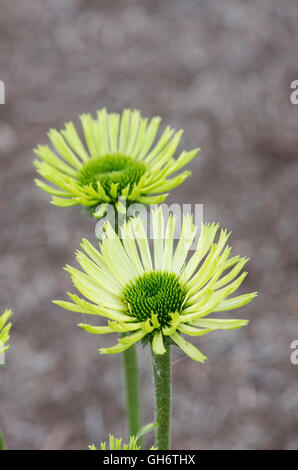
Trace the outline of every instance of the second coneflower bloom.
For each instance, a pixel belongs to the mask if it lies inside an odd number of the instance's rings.
[[[156,140],[161,117],[154,117],[150,120],[141,116],[139,111],[126,109],[121,115],[114,113],[107,113],[106,108],[98,111],[96,119],[88,114],[80,115],[85,143],[79,136],[73,122],[66,123],[65,129],[59,131],[51,129],[48,134],[53,150],[47,145],[40,145],[34,150],[38,158],[34,163],[40,175],[51,184],[38,179],[36,183],[40,188],[52,195],[52,204],[62,207],[80,205],[87,207],[93,212],[99,204],[117,204],[118,198],[124,198],[130,203],[156,204],[165,200],[168,191],[179,185],[190,175],[189,171],[176,173],[195,157],[199,149],[184,151],[175,160],[174,155],[182,135],[182,130],[176,132],[168,126]]]
[[[101,353],[109,354],[118,353],[125,350],[138,341],[151,342],[154,353],[160,355],[166,353],[165,343],[174,343],[190,357],[202,363],[206,358],[197,348],[185,339],[183,335],[200,336],[218,329],[234,329],[247,325],[247,320],[237,319],[207,318],[210,314],[234,309],[250,302],[257,294],[252,293],[231,297],[241,284],[247,273],[240,274],[248,259],[230,255],[231,248],[225,245],[230,235],[216,224],[203,224],[196,248],[189,260],[187,258],[197,230],[192,221],[191,216],[184,217],[179,242],[174,250],[174,235],[176,219],[170,215],[166,224],[160,207],[153,211],[152,221],[153,229],[154,254],[151,256],[148,240],[141,218],[134,218],[124,224],[121,230],[122,240],[121,242],[108,222],[99,251],[85,239],[81,245],[84,252],[78,251],[77,259],[84,272],[72,267],[67,267],[75,286],[89,301],[82,299],[75,295],[68,294],[72,301],[54,301],[59,305],[69,310],[85,314],[98,315],[109,320],[106,326],[94,326],[82,323],[78,325],[89,333],[100,334],[117,332],[122,334],[115,346],[100,349]]]
[[[12,315],[12,311],[9,308],[7,311],[6,309],[2,315],[0,315],[0,354],[1,354],[8,350],[10,346],[7,344],[10,338],[10,332],[12,325],[12,323],[7,323],[8,321]]]

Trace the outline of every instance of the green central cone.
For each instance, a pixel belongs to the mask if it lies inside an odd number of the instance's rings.
[[[169,313],[180,312],[186,296],[186,288],[182,286],[177,276],[173,273],[157,271],[143,274],[123,289],[122,294],[122,300],[131,315],[140,321],[144,321],[151,318],[152,314],[157,314],[161,327],[168,326],[171,319]]]
[[[97,158],[91,158],[88,163],[86,163],[80,171],[78,178],[79,182],[83,185],[87,185],[92,184],[96,190],[97,182],[100,182],[106,193],[109,193],[113,183],[118,183],[117,193],[120,194],[123,189],[130,185],[130,190],[136,184],[138,183],[141,177],[146,171],[146,167],[144,163],[137,162],[131,157],[120,154],[112,154]]]

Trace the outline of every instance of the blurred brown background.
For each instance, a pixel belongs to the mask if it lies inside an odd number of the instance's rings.
[[[101,1],[95,0],[1,0],[0,31],[0,79],[6,83],[6,104],[0,106],[1,218],[0,308],[11,306],[15,313],[10,350],[7,354],[8,367],[0,371],[0,424],[9,447],[15,449],[85,449],[89,443],[104,439],[109,433],[124,435],[124,423],[120,357],[98,357],[97,347],[112,343],[112,338],[91,336],[75,327],[80,318],[53,305],[50,300],[65,297],[65,290],[73,290],[68,276],[61,267],[72,262],[82,236],[94,241],[94,222],[82,216],[80,208],[60,209],[49,204],[50,197],[35,187],[32,148],[39,143],[47,143],[46,131],[51,127],[61,127],[66,120],[76,120],[80,113],[105,106],[111,111],[121,111],[123,107],[138,107],[145,116],[162,115],[166,124],[185,129],[182,148],[202,147],[200,157],[190,165],[193,175],[184,185],[172,192],[169,202],[203,203],[205,221],[216,220],[233,230],[232,240],[233,252],[251,257],[245,291],[259,290],[259,298],[235,315],[251,319],[249,326],[238,331],[215,333],[194,341],[209,358],[204,366],[195,363],[176,350],[173,355],[174,400],[173,407],[173,448],[186,449],[291,449],[298,448],[298,367],[290,363],[290,342],[298,338],[297,245],[298,107],[290,103],[290,82],[298,78],[297,49],[298,6],[296,0],[226,0],[162,0]],[[153,401],[149,353],[147,349],[141,353],[144,422],[152,421]]]

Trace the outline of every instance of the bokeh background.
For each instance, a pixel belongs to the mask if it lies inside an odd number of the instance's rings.
[[[215,333],[194,341],[209,358],[204,366],[196,364],[176,349],[173,354],[173,449],[298,449],[298,367],[290,363],[290,342],[298,338],[297,247],[298,107],[290,103],[290,82],[298,78],[297,51],[298,6],[296,0],[225,0],[146,0],[109,1],[100,0],[1,0],[0,31],[0,79],[6,83],[6,104],[0,106],[0,208],[1,228],[0,297],[2,310],[9,305],[15,311],[10,352],[6,353],[8,366],[0,371],[0,424],[10,449],[85,449],[89,443],[103,440],[109,432],[122,436],[125,430],[120,357],[98,357],[97,347],[111,343],[111,338],[91,336],[77,328],[78,317],[53,305],[50,300],[65,297],[65,290],[73,290],[68,276],[61,267],[72,262],[82,236],[94,241],[94,222],[82,216],[80,208],[59,209],[49,204],[49,197],[34,186],[33,146],[48,142],[46,132],[51,127],[62,127],[65,121],[76,120],[80,113],[106,106],[111,111],[120,111],[125,107],[139,108],[145,116],[161,115],[165,123],[185,130],[181,148],[201,147],[200,157],[190,164],[193,176],[171,194],[168,202],[203,203],[205,221],[216,220],[233,230],[232,243],[234,252],[251,257],[245,292],[259,290],[259,297],[236,315],[251,320],[249,326],[238,331]],[[149,350],[140,352],[144,423],[152,421],[153,402]],[[154,436],[148,435],[145,443],[150,444]]]

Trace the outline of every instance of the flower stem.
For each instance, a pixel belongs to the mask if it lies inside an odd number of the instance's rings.
[[[152,352],[152,362],[154,378],[155,392],[155,421],[157,425],[156,432],[156,445],[159,450],[170,450],[170,428],[171,406],[171,376],[170,353],[170,345],[166,345],[166,352],[162,355],[157,355]]]
[[[0,450],[4,450],[6,449],[2,434],[1,435],[1,430],[0,433]]]
[[[128,437],[132,436],[136,436],[141,427],[140,408],[139,376],[138,369],[138,360],[136,347],[133,345],[122,353],[122,357],[124,376],[126,406],[127,425],[128,431]],[[120,216],[115,207],[115,231],[118,236],[120,236],[119,229],[119,222]],[[142,446],[142,439],[138,438],[138,445]]]
[[[125,390],[126,400],[126,404],[127,424],[129,436],[135,436],[139,430],[141,426],[140,421],[140,408],[139,387],[139,383],[138,364],[136,347],[134,345],[122,353],[124,374]],[[142,444],[139,438],[138,445]]]

